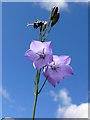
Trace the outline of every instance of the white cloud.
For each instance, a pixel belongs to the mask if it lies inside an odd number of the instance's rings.
[[[59,98],[58,94],[57,94],[53,91],[51,89],[50,94],[53,98],[53,100],[57,102],[58,100],[58,96]]]
[[[68,91],[65,89],[61,89],[58,93],[57,95],[54,91],[51,90],[50,93],[51,97],[52,96],[54,101],[61,101],[63,105],[67,105],[71,104],[71,100],[72,101],[68,94]]]
[[[57,110],[56,117],[59,118],[88,118],[88,103],[83,103],[79,105],[73,104],[72,104],[68,106],[60,106],[60,104]],[[89,103],[89,105],[90,105],[90,104]]]
[[[74,2],[72,3],[77,2],[85,2],[85,3],[90,1],[88,0],[73,0],[75,1],[71,0],[39,0],[37,1],[35,0],[33,1],[35,5],[39,5],[40,7],[49,11],[51,11],[51,10],[54,6],[58,6],[59,10],[64,9],[64,10],[68,10],[68,6],[69,2]]]
[[[25,112],[26,110],[26,108],[22,106],[17,104],[15,100],[11,97],[10,93],[6,90],[6,88],[0,86],[0,97],[3,97],[3,100],[5,100],[5,104],[6,102],[9,108],[15,110],[13,111],[17,111],[21,113],[20,114]],[[5,120],[6,120],[14,120],[10,118],[10,119],[9,118],[8,116],[7,119],[5,117]]]
[[[60,1],[56,0],[43,0],[39,3],[36,4],[38,4],[43,8],[50,11],[54,6],[58,6],[59,9],[66,9],[68,5],[67,6],[67,2],[64,1],[66,0],[58,0]]]
[[[67,105],[71,104],[71,100],[72,101],[70,97],[68,95],[68,91],[65,89],[63,89],[59,91],[59,98],[63,101],[61,102],[65,105]]]
[[[50,95],[52,96],[54,101],[56,101],[60,102],[56,111],[56,118],[88,118],[88,105],[90,110],[90,103],[82,103],[78,105],[77,104],[73,104],[72,101],[71,97],[70,97],[68,92],[67,89],[61,89],[57,94],[53,91],[50,91]]]
[[[0,88],[0,96],[1,96],[6,100],[10,102],[14,102],[14,101],[11,97],[9,93],[5,88],[1,87]]]

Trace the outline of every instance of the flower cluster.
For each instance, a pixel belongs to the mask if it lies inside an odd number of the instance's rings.
[[[33,40],[30,45],[30,49],[26,51],[25,55],[28,59],[32,61],[35,68],[35,69],[40,70],[40,68],[43,72],[44,77],[45,76],[48,81],[49,82],[55,87],[58,82],[59,84],[60,80],[64,79],[64,77],[69,76],[71,76],[73,73],[72,67],[69,65],[71,60],[70,56],[61,56],[53,55],[52,52],[52,43],[50,42],[42,42]]]

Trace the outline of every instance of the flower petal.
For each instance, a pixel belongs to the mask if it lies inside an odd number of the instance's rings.
[[[69,65],[71,60],[70,56],[61,56],[53,55],[53,61],[55,61],[56,66],[64,64],[68,65],[68,63]]]
[[[59,83],[61,79],[53,78],[49,76],[48,72],[43,72],[44,76],[48,79],[49,84],[50,83],[55,87],[57,83]],[[47,77],[47,76],[48,76],[49,77]]]
[[[36,53],[29,49],[29,50],[26,51],[25,56],[26,57],[32,61],[36,61],[39,57],[40,56],[36,54]]]
[[[52,78],[48,77],[48,82],[50,83],[55,87],[57,83],[57,81],[56,81]]]
[[[43,73],[46,78],[50,78],[56,81],[57,82],[58,82],[63,79],[63,78],[62,74],[59,74],[59,73],[56,68],[56,70],[52,70],[49,66]]]
[[[33,40],[30,45],[30,49],[35,52],[37,53],[38,51],[42,51],[44,47],[43,48],[43,43],[42,42]]]
[[[48,63],[52,61],[52,55],[46,55],[44,59],[42,58],[40,58],[36,61],[34,61],[34,67],[38,69],[42,68],[43,67],[48,64]]]
[[[53,61],[54,61],[56,66],[57,66],[61,63],[60,62],[59,56],[55,55],[53,55]]]
[[[48,66],[45,66],[43,70],[43,74],[46,78],[49,77],[48,68]]]
[[[45,48],[44,52],[47,54],[52,54],[52,43],[50,42],[43,42],[44,48]]]
[[[46,65],[45,61],[46,60],[41,58],[36,61],[33,62],[35,63],[33,63],[35,68],[38,69],[38,70]]]
[[[55,69],[57,70],[52,70],[49,65],[48,67],[44,69],[43,74],[47,79],[48,77],[48,81],[54,86],[62,80],[65,78],[63,77],[70,76],[74,73],[73,72],[72,68],[68,65],[60,65],[62,66]]]
[[[69,65],[71,61],[71,57],[69,56],[59,56],[60,62],[63,64]]]
[[[73,75],[73,71],[71,66],[69,65],[61,65],[58,71],[58,73],[62,75],[64,77]]]
[[[51,62],[52,62],[53,58],[53,56],[49,54],[45,56],[45,63],[47,64]]]

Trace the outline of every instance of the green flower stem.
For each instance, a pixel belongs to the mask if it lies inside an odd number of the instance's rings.
[[[41,70],[39,72],[37,69],[36,75],[36,79],[35,90],[35,94],[34,105],[32,115],[32,120],[34,120],[35,116],[36,107],[38,96],[38,87],[40,78],[40,74]]]
[[[51,21],[49,20],[46,28],[42,36],[43,37],[44,37],[48,30],[48,28],[50,24]]]
[[[50,27],[47,34],[46,35],[46,36],[43,41],[47,41],[46,40],[50,32],[52,27]]]
[[[45,37],[47,33],[49,30],[48,31],[51,20],[49,20],[46,28],[44,33],[43,33],[42,37]],[[43,39],[43,41],[44,41],[44,40]]]
[[[47,80],[48,79],[46,79],[43,84],[38,93],[39,94],[40,94],[45,85],[45,84]]]
[[[39,38],[42,43],[42,33],[41,31],[39,36],[41,36]]]
[[[50,17],[48,21],[48,23],[44,32],[42,36],[43,37],[46,35],[49,30],[48,31],[51,21],[51,14],[50,12]],[[44,43],[45,39],[45,37],[43,41]],[[51,27],[50,26],[50,28],[51,28]]]

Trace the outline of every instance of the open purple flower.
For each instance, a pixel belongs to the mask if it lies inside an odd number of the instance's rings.
[[[73,73],[73,71],[70,65],[69,66],[71,59],[69,56],[58,56],[54,55],[53,57],[53,61],[49,64],[47,65],[49,66],[45,67],[43,73],[44,75],[48,80],[55,88],[56,84],[60,82],[60,80],[64,79],[64,77],[69,76],[71,76]]]
[[[31,60],[32,62],[33,60],[33,64],[36,69],[39,69],[43,67],[48,64],[48,63],[52,61],[53,57],[52,56],[52,47],[51,42],[42,42],[33,40],[30,45],[30,49],[26,51],[25,56]]]

